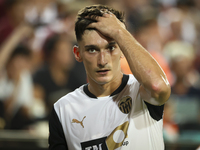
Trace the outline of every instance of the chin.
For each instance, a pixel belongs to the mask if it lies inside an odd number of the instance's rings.
[[[95,82],[99,84],[103,84],[102,85],[110,82],[111,80],[111,78],[109,77],[100,77],[96,79]]]

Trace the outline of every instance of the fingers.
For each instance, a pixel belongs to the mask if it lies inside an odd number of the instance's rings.
[[[107,18],[115,16],[113,13],[107,10],[106,11],[102,10],[100,10],[103,15],[102,16]]]
[[[105,18],[115,17],[115,15],[111,12],[107,10],[100,10],[100,11],[102,15],[102,16],[97,15],[93,15],[87,16],[85,18],[94,20],[98,22],[99,21],[101,21],[102,17]]]
[[[93,22],[95,23],[90,23],[87,27],[87,29],[91,29],[96,28],[96,24],[98,23]]]
[[[103,16],[104,17],[108,18],[116,16],[114,14],[110,13],[104,13]]]

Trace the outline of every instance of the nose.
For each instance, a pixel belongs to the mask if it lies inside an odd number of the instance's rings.
[[[98,59],[97,64],[98,62],[98,67],[101,68],[106,67],[104,66],[108,63],[107,56],[107,55],[105,51],[100,51],[99,56],[98,54]]]

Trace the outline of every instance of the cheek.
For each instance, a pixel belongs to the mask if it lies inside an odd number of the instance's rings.
[[[83,61],[84,67],[87,75],[92,76],[90,75],[94,74],[93,71],[95,67],[91,65],[93,64],[91,63],[86,62],[88,61]]]
[[[94,59],[92,58],[88,59],[83,59],[83,62],[85,67],[88,71],[93,68],[94,68],[95,64],[96,64]]]
[[[96,59],[97,56],[94,54],[89,54],[86,52],[82,52],[84,53],[80,53],[80,57],[82,58],[84,64],[89,65],[94,65],[96,62],[97,57]]]
[[[114,52],[112,54],[112,61],[113,67],[119,68],[118,67],[120,68],[120,65],[121,53],[118,51]]]

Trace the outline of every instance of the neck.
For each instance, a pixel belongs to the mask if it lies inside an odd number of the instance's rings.
[[[104,84],[101,84],[97,83],[90,78],[88,78],[89,83],[88,87],[89,91],[97,97],[102,97],[111,95],[117,88],[121,85],[122,81],[123,74],[121,72],[119,75],[114,78],[109,82]]]

